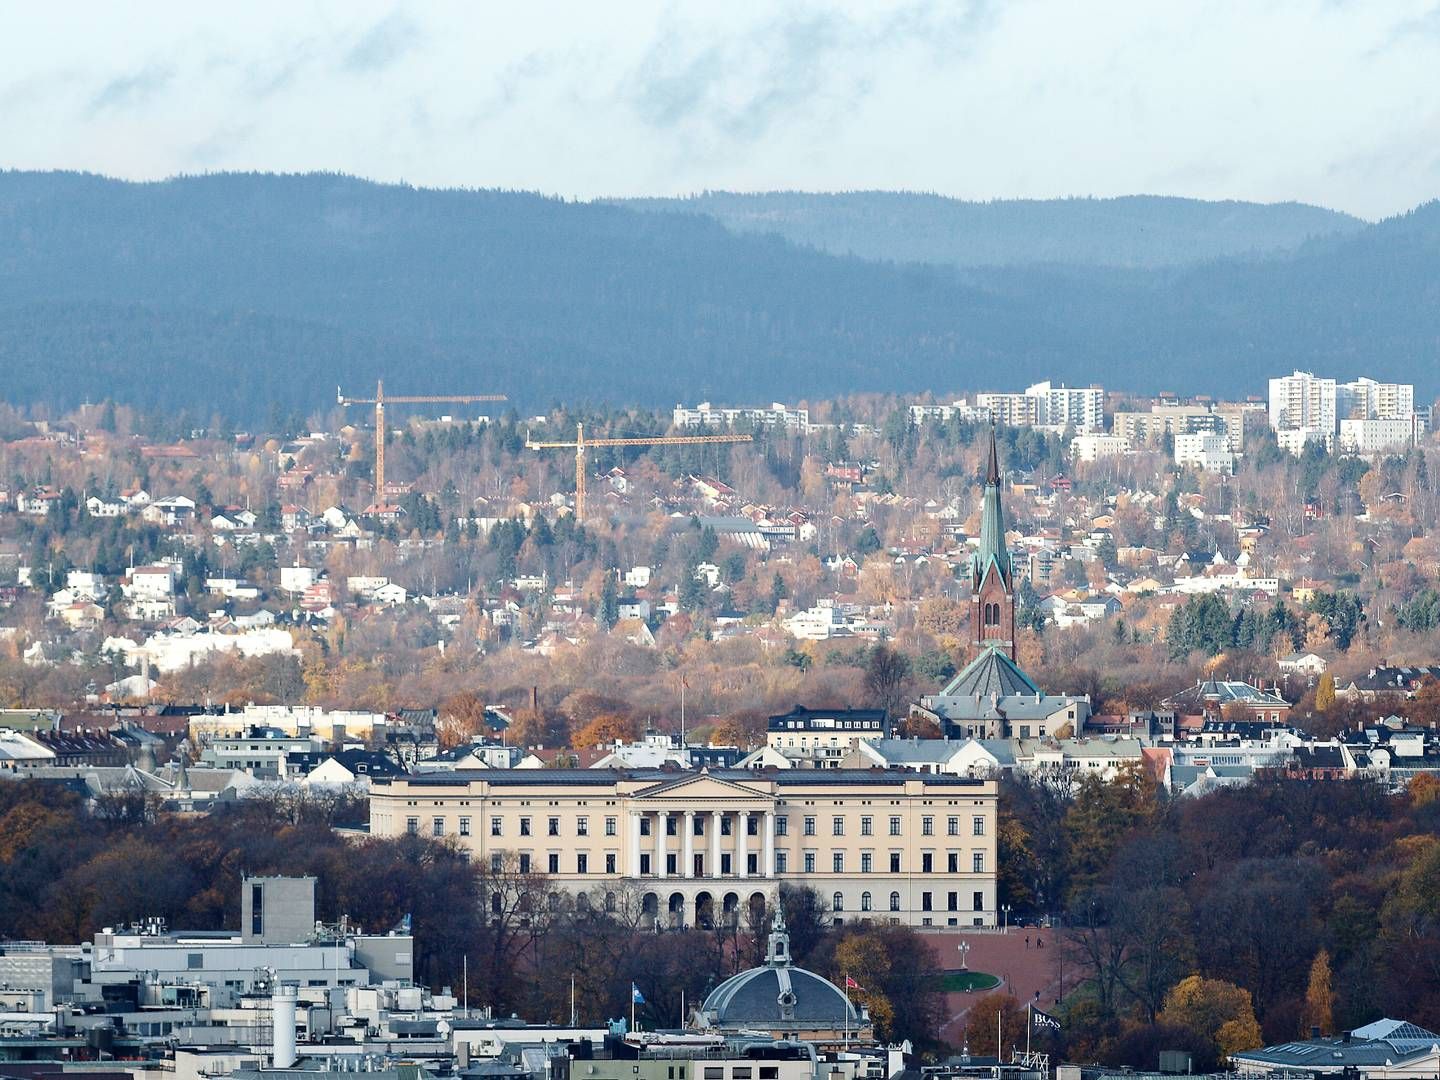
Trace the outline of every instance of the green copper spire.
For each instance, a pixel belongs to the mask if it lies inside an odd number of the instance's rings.
[[[1007,586],[1011,575],[1011,561],[1005,545],[1004,526],[1000,497],[1000,477],[995,430],[991,427],[988,468],[983,501],[979,549],[975,557],[974,574],[976,582],[982,579],[993,557]]]

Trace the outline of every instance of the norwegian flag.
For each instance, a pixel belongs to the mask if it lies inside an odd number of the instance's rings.
[[[854,979],[847,975],[844,978],[844,985],[845,989],[864,990]]]

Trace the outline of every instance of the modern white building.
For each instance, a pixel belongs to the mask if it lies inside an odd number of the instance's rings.
[[[1104,429],[1104,392],[1102,387],[1073,388],[1053,385],[1047,381],[1032,385],[1022,393],[981,393],[976,396],[976,409],[985,411],[995,423],[1010,426],[1028,426],[1047,427],[1062,430],[1068,428],[1078,432],[1097,432]]]
[[[1343,418],[1339,424],[1339,447],[1341,452],[1366,456],[1388,452],[1402,452],[1416,443],[1425,428],[1418,414],[1413,413],[1406,418],[1372,419]]]
[[[1225,434],[1198,433],[1176,434],[1173,438],[1173,453],[1176,466],[1181,468],[1190,467],[1209,472],[1229,474],[1234,470],[1235,456],[1231,449],[1229,440]]]
[[[808,408],[792,408],[782,403],[774,402],[768,407],[717,407],[709,402],[702,402],[693,408],[677,404],[673,410],[672,423],[676,428],[713,427],[734,426],[737,422],[744,421],[759,426],[779,426],[793,432],[807,432],[810,426]]]
[[[1301,428],[1280,429],[1275,432],[1277,444],[1281,449],[1297,457],[1303,453],[1306,445],[1313,442],[1323,445],[1327,451],[1333,451],[1335,443],[1334,431],[1316,427],[1299,427]]]
[[[1415,413],[1413,384],[1385,383],[1363,377],[1351,382],[1339,384],[1337,388],[1336,410],[1339,419],[1406,419]]]
[[[990,421],[992,416],[991,410],[977,405],[972,405],[964,398],[958,398],[948,404],[913,404],[908,406],[911,422],[917,426],[929,422],[947,422],[955,418],[964,423],[985,423]]]
[[[1337,421],[1337,381],[1332,378],[1321,378],[1307,372],[1296,371],[1292,375],[1269,379],[1269,424],[1275,431],[1313,429],[1334,435]]]
[[[1121,456],[1130,452],[1131,448],[1130,440],[1123,436],[1093,433],[1076,435],[1071,442],[1071,452],[1076,462],[1090,463],[1103,458]]]

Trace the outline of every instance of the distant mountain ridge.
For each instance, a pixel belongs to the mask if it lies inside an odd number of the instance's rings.
[[[617,205],[648,211],[691,213],[711,217],[738,233],[768,233],[833,254],[896,262],[918,262],[968,267],[1056,264],[1134,268],[1177,267],[1226,257],[1270,255],[1293,251],[1316,237],[1351,235],[1366,228],[1366,222],[1346,214],[1301,203],[1264,204],[1154,196],[1028,200],[965,201],[931,194],[875,191],[812,193],[783,191],[760,193],[707,192],[689,197],[612,200]]]
[[[1041,378],[1121,388],[1238,395],[1263,392],[1265,376],[1295,367],[1414,380],[1423,396],[1440,388],[1440,203],[1352,232],[1318,236],[1287,252],[1148,269],[1050,263],[979,268],[877,262],[827,254],[771,236],[732,232],[711,217],[497,191],[420,190],[329,175],[226,174],[135,184],[76,174],[0,172],[0,398],[68,405],[107,398],[254,423],[273,407],[319,412],[333,401],[334,387],[371,385],[383,376],[392,392],[504,392],[524,410],[586,400],[662,407],[703,397],[735,402],[968,388],[1018,389]]]

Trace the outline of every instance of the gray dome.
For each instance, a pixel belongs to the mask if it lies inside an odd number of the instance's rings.
[[[712,1025],[726,1027],[768,1027],[796,1022],[816,1024],[838,1028],[846,1026],[859,1028],[863,1022],[858,1012],[837,986],[821,976],[804,969],[782,964],[753,968],[732,977],[715,988],[704,1002],[703,1010]]]

